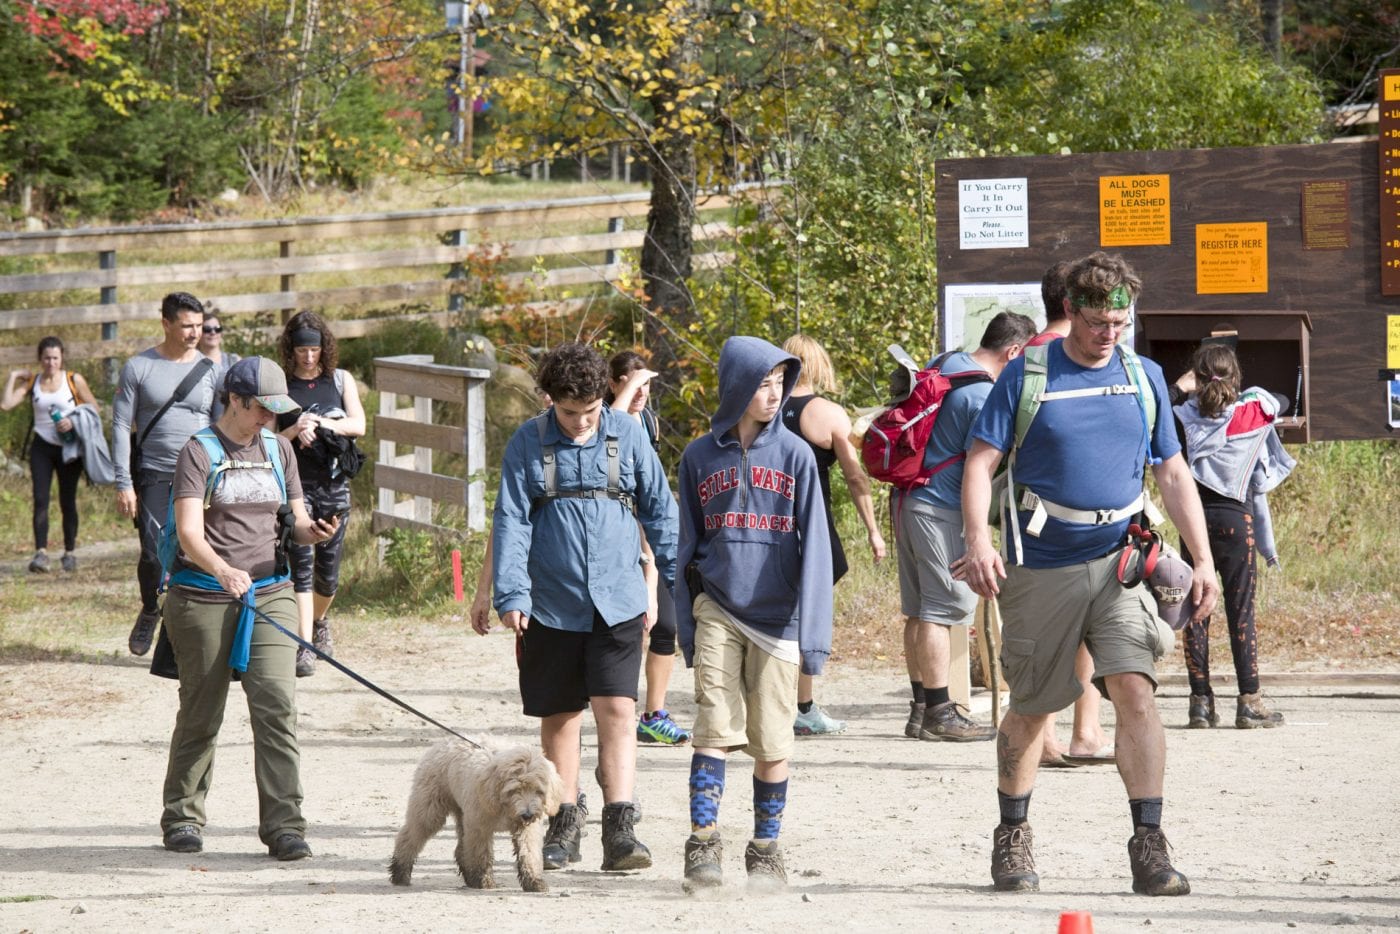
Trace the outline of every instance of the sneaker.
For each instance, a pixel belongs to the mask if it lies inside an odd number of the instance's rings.
[[[302,835],[294,832],[286,832],[279,835],[273,844],[269,844],[269,855],[280,861],[291,861],[298,860],[312,856],[311,848]]]
[[[748,875],[748,886],[751,890],[774,891],[784,889],[787,885],[787,878],[782,853],[777,839],[761,842],[750,840],[746,846],[744,855],[746,871]]]
[[[312,643],[326,658],[334,657],[334,645],[331,633],[329,619],[323,619],[313,621],[313,630]]]
[[[847,722],[830,717],[819,705],[814,703],[807,713],[798,712],[794,725],[794,734],[798,736],[809,736],[832,735],[844,733],[847,728]]]
[[[998,891],[1038,891],[1039,883],[1032,852],[1033,834],[1029,823],[1013,826],[999,824],[994,831],[991,871],[994,889]]]
[[[63,571],[67,573],[72,573],[76,571],[77,567],[77,563],[76,556],[71,552],[66,552],[62,555],[60,563]]]
[[[701,839],[693,834],[687,839],[684,849],[684,875],[683,888],[688,894],[698,889],[718,887],[722,884],[722,843],[720,834],[717,830],[707,839]]]
[[[546,834],[543,849],[543,865],[546,870],[554,870],[562,868],[569,863],[581,861],[581,840],[583,824],[582,814],[576,804],[562,804],[556,814],[551,818]]]
[[[910,700],[910,712],[904,728],[904,735],[909,738],[919,738],[926,707],[924,703],[917,702]]]
[[[1201,695],[1191,694],[1189,702],[1187,728],[1192,729],[1199,729],[1212,728],[1218,725],[1219,717],[1215,710],[1214,699],[1213,695]]]
[[[36,552],[28,566],[28,570],[33,573],[47,573],[50,568],[50,558],[44,550]]]
[[[139,614],[129,636],[128,646],[131,654],[137,656],[144,656],[149,652],[159,623],[161,619],[161,613],[159,609],[147,611],[143,609]]]
[[[1190,894],[1189,881],[1171,865],[1168,853],[1170,848],[1163,832],[1159,829],[1139,827],[1127,844],[1133,876],[1133,889],[1135,893],[1156,896],[1172,896]]]
[[[299,646],[296,653],[295,672],[298,678],[313,676],[316,670],[316,655],[311,650]]]
[[[949,741],[962,742],[991,740],[996,733],[991,727],[979,725],[966,717],[961,711],[966,710],[953,701],[949,701],[925,711],[919,734],[920,739],[930,741]]]
[[[688,744],[692,737],[692,733],[676,724],[667,711],[663,709],[656,711],[649,719],[645,714],[639,719],[636,730],[637,741],[642,743],[681,746]]]
[[[1251,694],[1243,694],[1238,697],[1235,725],[1238,729],[1273,728],[1283,725],[1284,719],[1282,714],[1269,708],[1259,692]]]
[[[602,839],[604,858],[600,868],[604,871],[622,871],[648,868],[653,864],[649,849],[636,838],[634,828],[636,821],[635,809],[630,802],[614,802],[604,806],[602,814]]]
[[[198,826],[190,824],[181,824],[170,828],[163,834],[163,845],[166,850],[179,853],[197,853],[202,852],[202,832]]]

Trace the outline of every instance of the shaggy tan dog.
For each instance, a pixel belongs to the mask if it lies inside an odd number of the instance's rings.
[[[389,873],[393,885],[410,885],[414,862],[428,840],[443,828],[449,813],[455,819],[458,837],[455,858],[463,880],[468,887],[487,889],[496,887],[493,872],[493,833],[500,830],[511,833],[519,882],[526,892],[547,892],[543,876],[542,848],[547,818],[558,812],[563,787],[555,767],[537,748],[521,745],[504,746],[486,739],[481,749],[457,740],[444,740],[427,750],[415,772],[404,825],[397,837]]]

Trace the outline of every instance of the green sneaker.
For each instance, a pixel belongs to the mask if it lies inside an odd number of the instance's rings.
[[[683,746],[689,743],[692,737],[691,731],[682,728],[674,721],[666,710],[662,709],[654,712],[650,717],[644,715],[639,719],[636,732],[638,742],[652,744],[661,744],[675,746]]]

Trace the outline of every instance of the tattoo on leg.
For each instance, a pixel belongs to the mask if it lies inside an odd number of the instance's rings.
[[[998,730],[997,741],[998,776],[1002,779],[1010,779],[1016,774],[1020,759],[1019,753],[1013,749],[1008,733]]]

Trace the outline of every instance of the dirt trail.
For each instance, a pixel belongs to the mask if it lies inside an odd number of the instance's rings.
[[[824,704],[852,724],[847,735],[799,742],[784,830],[792,886],[783,895],[758,898],[743,893],[741,849],[750,821],[749,760],[733,757],[722,814],[729,884],[714,899],[686,900],[679,889],[689,751],[643,747],[639,756],[640,837],[654,850],[654,868],[626,875],[601,874],[597,807],[586,832],[582,868],[549,874],[551,893],[532,897],[510,887],[486,893],[463,889],[454,873],[448,832],[428,845],[409,891],[390,887],[385,867],[415,761],[438,732],[328,669],[299,684],[304,785],[314,859],[288,865],[269,860],[256,838],[250,740],[244,705],[235,686],[218,756],[204,854],[192,857],[163,852],[159,837],[160,786],[175,707],[175,687],[124,658],[116,663],[44,662],[0,667],[0,735],[6,791],[0,802],[0,931],[127,931],[150,926],[177,931],[439,930],[445,926],[492,930],[848,930],[1054,931],[1061,910],[1090,910],[1097,934],[1131,930],[1216,931],[1400,928],[1400,838],[1384,829],[1400,798],[1394,784],[1400,765],[1400,690],[1392,684],[1279,686],[1271,695],[1290,720],[1285,729],[1185,731],[1185,689],[1168,686],[1160,697],[1169,743],[1165,826],[1194,891],[1188,898],[1155,900],[1131,895],[1125,843],[1130,831],[1124,792],[1112,768],[1042,772],[1031,807],[1042,888],[1038,895],[997,895],[989,887],[990,832],[996,822],[992,744],[925,744],[901,737],[906,689],[894,674],[835,666],[820,688]],[[518,711],[509,641],[421,626],[400,650],[357,660],[355,640],[342,644],[346,661],[453,726],[534,740],[536,728]],[[694,716],[689,674],[678,667],[671,708],[684,723]],[[498,840],[498,879],[510,880],[508,841]],[[584,790],[600,801],[590,776]]]

